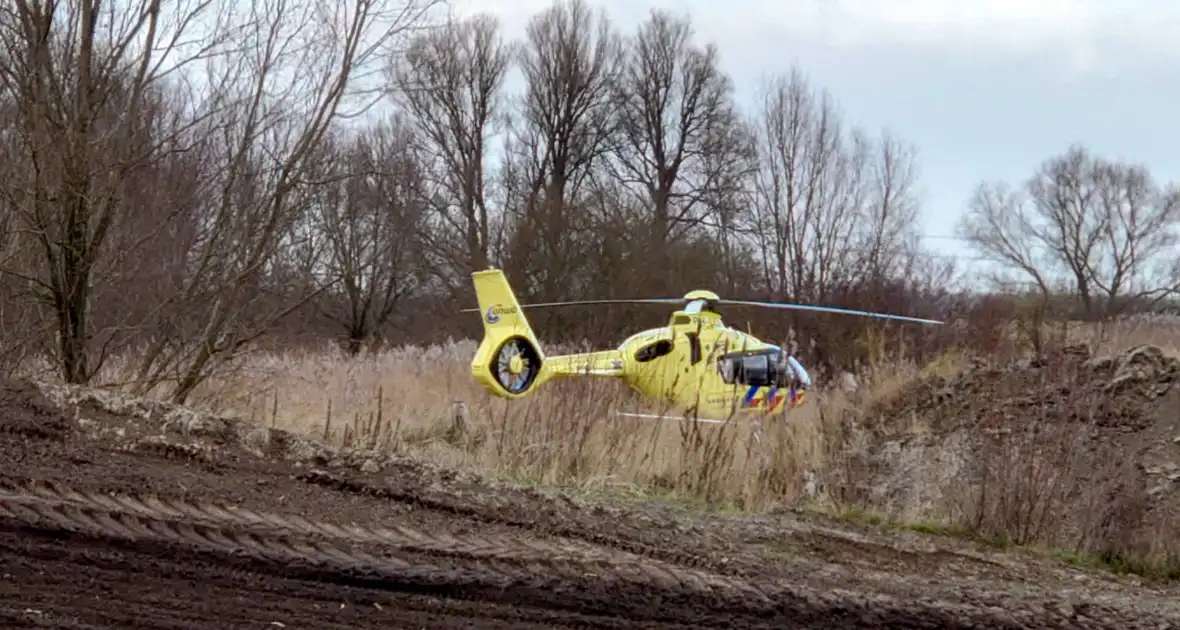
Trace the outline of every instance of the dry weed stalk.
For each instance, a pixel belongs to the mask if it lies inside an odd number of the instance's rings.
[[[1064,530],[1067,524],[1077,527],[1078,515],[1071,510],[1071,499],[1088,493],[1082,474],[1089,462],[1087,445],[1089,434],[1087,423],[1049,416],[1055,412],[1043,411],[1040,417],[1026,422],[1008,418],[1001,414],[992,414],[982,422],[982,443],[975,452],[977,485],[970,498],[972,504],[964,522],[970,529],[989,538],[1006,540],[1018,545],[1039,544],[1056,547],[1066,539]]]

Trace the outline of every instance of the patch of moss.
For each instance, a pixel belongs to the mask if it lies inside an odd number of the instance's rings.
[[[1062,552],[1058,555],[1065,561],[1073,565],[1105,569],[1120,575],[1131,574],[1150,579],[1164,581],[1175,581],[1180,580],[1180,562],[1176,559],[1155,559],[1136,557],[1116,551],[1107,551],[1095,554],[1087,554],[1075,552]]]
[[[1133,575],[1158,581],[1180,581],[1180,559],[1175,558],[1163,560],[1138,557],[1115,551],[1099,553],[1089,553],[1060,549],[1048,549],[1030,545],[1018,545],[1009,537],[975,530],[962,524],[925,522],[902,522],[887,519],[867,508],[855,506],[841,506],[837,508],[824,511],[827,515],[854,525],[870,525],[897,531],[910,531],[926,535],[949,537],[985,545],[992,548],[1055,558],[1070,565],[1091,569],[1108,571],[1121,575]]]
[[[1016,546],[1009,537],[998,535],[989,535],[975,531],[963,525],[954,523],[941,523],[915,522],[913,523],[899,523],[894,525],[899,529],[920,533],[955,538],[975,542],[999,549],[1008,549]]]

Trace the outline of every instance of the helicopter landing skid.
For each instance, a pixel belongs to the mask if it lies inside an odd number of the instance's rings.
[[[649,419],[664,420],[682,420],[686,419],[698,422],[718,424],[724,424],[728,421],[700,417],[694,418],[687,416],[648,414],[632,412],[615,412],[616,415],[623,416]]]
[[[668,415],[650,414],[631,412],[624,412],[616,411],[614,415],[629,417],[659,420],[691,420],[697,422],[716,424],[725,424],[730,421],[710,418]],[[761,443],[761,419],[757,418],[751,418],[750,423],[753,430],[753,439],[757,442]]]

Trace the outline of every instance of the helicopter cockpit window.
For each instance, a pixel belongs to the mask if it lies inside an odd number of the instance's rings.
[[[797,377],[786,361],[786,357],[780,350],[770,350],[730,354],[718,358],[718,368],[724,381],[728,384],[736,384],[748,386],[764,386],[789,387]]]
[[[635,360],[639,362],[647,362],[666,355],[670,354],[673,348],[673,343],[669,340],[661,340],[640,348],[635,354]]]

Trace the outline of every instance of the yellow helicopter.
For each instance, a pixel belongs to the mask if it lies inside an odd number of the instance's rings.
[[[940,325],[942,321],[812,305],[722,299],[712,291],[694,290],[679,298],[648,298],[519,304],[502,270],[490,268],[472,274],[479,307],[462,311],[481,313],[484,335],[471,364],[473,376],[488,392],[513,400],[528,395],[554,377],[591,376],[617,377],[647,399],[683,410],[685,415],[702,422],[723,423],[737,415],[773,416],[800,405],[813,382],[792,352],[725,325],[716,308],[723,305],[764,307],[829,312]],[[636,303],[680,305],[671,315],[667,326],[642,331],[628,337],[615,349],[554,356],[546,356],[522,308],[600,304],[632,304]],[[666,417],[637,413],[621,413],[628,416],[658,418]]]

